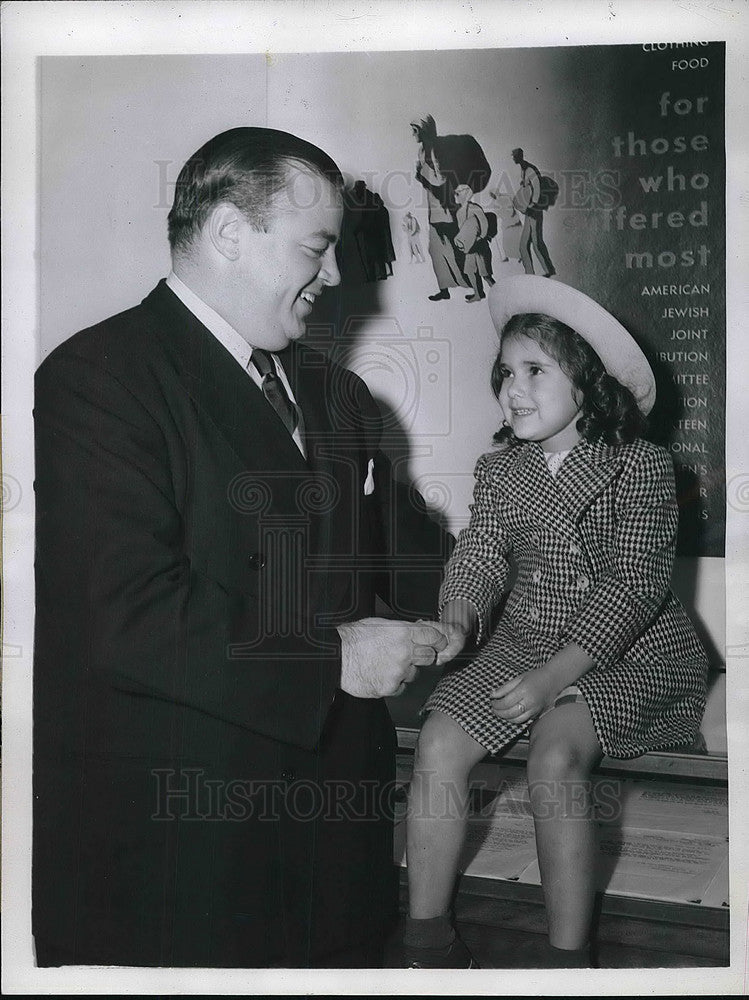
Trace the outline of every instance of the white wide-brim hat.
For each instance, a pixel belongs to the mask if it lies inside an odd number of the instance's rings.
[[[632,392],[642,413],[647,414],[653,407],[656,395],[655,379],[651,367],[642,351],[625,327],[601,305],[580,291],[553,279],[535,275],[516,275],[497,282],[488,293],[489,311],[499,337],[506,324],[515,315],[527,313],[541,313],[560,321],[573,329],[595,350],[607,372]]]

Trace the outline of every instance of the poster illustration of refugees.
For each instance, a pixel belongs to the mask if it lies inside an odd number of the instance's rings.
[[[458,53],[370,56],[370,75],[380,61],[397,76],[416,67],[434,96],[439,68],[449,62],[458,78],[481,80],[472,95],[465,86],[461,102],[436,98],[407,117],[395,114],[387,131],[413,135],[413,176],[407,176],[409,164],[370,174],[369,183],[380,189],[391,214],[402,216],[408,234],[416,223],[428,254],[423,267],[413,267],[412,243],[401,245],[395,276],[404,286],[398,306],[388,307],[403,329],[425,323],[448,339],[458,357],[460,338],[469,339],[478,324],[488,325],[486,306],[478,306],[495,280],[515,273],[537,273],[575,286],[606,305],[638,339],[656,373],[658,398],[650,423],[652,437],[671,451],[677,471],[680,512],[679,554],[693,556],[724,555],[725,300],[724,135],[724,46],[720,43],[652,44],[473,53]],[[500,110],[487,104],[492,87],[508,98]],[[357,287],[348,255],[344,255],[344,280]],[[332,65],[344,66],[350,57],[330,57]]]

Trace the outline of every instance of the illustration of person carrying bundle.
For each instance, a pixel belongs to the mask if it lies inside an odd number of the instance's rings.
[[[513,201],[515,209],[526,217],[520,239],[520,256],[526,274],[535,274],[531,249],[532,247],[542,265],[544,277],[552,277],[556,272],[543,236],[543,213],[555,200],[556,194],[544,190],[544,181],[548,185],[550,179],[543,178],[537,167],[525,159],[523,149],[519,147],[512,150],[512,160],[521,168],[521,186]],[[551,183],[558,193],[557,185],[552,179]]]
[[[454,193],[457,206],[455,219],[459,228],[454,240],[455,247],[465,254],[463,270],[473,289],[472,295],[466,296],[466,301],[472,303],[485,298],[483,280],[491,287],[494,283],[491,273],[491,250],[489,244],[489,221],[486,214],[480,205],[471,200],[472,190],[467,184],[457,186]]]
[[[405,214],[402,224],[402,226],[407,236],[411,263],[418,262],[424,262],[424,258],[419,239],[420,226],[414,215],[410,211]]]
[[[474,194],[485,189],[491,175],[491,169],[479,142],[471,135],[438,135],[435,121],[431,113],[416,114],[410,121],[412,134],[417,143],[418,155],[415,171],[416,180],[426,190],[429,222],[429,239],[428,248],[439,290],[428,298],[433,301],[449,300],[451,287],[468,287],[469,283],[463,271],[463,254],[453,245],[458,226],[454,216],[456,208],[454,193],[457,186],[466,183]]]

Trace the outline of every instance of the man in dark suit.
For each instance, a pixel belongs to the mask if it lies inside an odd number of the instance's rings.
[[[174,271],[139,305],[69,339],[40,366],[36,387],[37,602],[35,642],[33,924],[39,965],[91,964],[229,967],[376,966],[395,899],[391,847],[395,737],[383,696],[399,693],[446,643],[435,626],[412,621],[434,609],[445,540],[415,495],[396,484],[380,451],[377,410],[362,380],[299,342],[316,296],[339,280],[334,250],[342,215],[340,171],[324,152],[298,138],[274,130],[241,128],[216,136],[190,159],[179,176],[169,222]],[[372,617],[378,591],[402,621]]]

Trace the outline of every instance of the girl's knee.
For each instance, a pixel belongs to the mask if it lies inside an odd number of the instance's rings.
[[[581,748],[574,739],[568,739],[562,736],[558,736],[552,739],[544,739],[531,742],[528,760],[528,779],[530,784],[539,781],[585,780],[589,777],[596,760],[596,755],[589,753],[586,748]]]
[[[552,818],[586,818],[590,815],[591,799],[591,772],[596,760],[572,741],[557,738],[538,742],[530,749],[528,761],[528,778],[530,802],[535,821]]]
[[[428,770],[442,773],[469,770],[484,753],[479,747],[475,752],[472,746],[473,742],[452,719],[440,712],[432,712],[428,717],[418,737],[415,752],[415,768],[423,771]]]
[[[531,729],[528,763],[529,782],[567,779],[586,780],[601,757],[602,750],[587,706],[579,704],[559,706],[540,719]]]
[[[420,767],[438,764],[446,755],[449,751],[450,733],[446,717],[440,713],[432,712],[427,718],[418,736],[415,749],[415,766]]]

